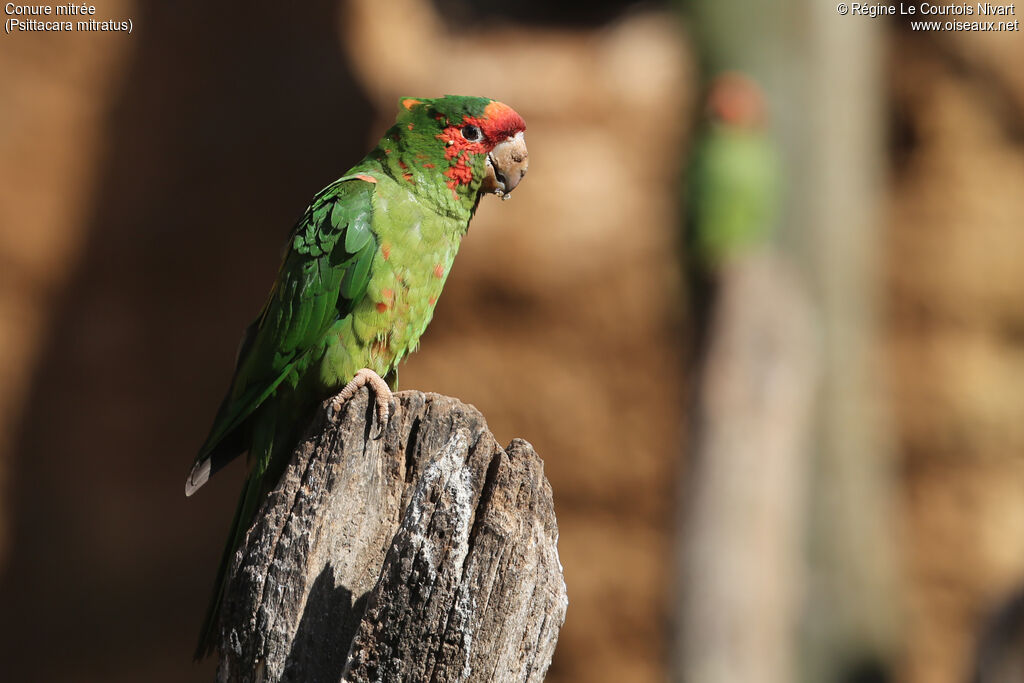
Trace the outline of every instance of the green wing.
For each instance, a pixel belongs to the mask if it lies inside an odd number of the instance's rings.
[[[186,485],[186,492],[190,494],[200,487],[211,474],[246,449],[244,423],[269,396],[288,378],[297,379],[311,350],[319,346],[327,330],[338,320],[349,314],[357,301],[365,294],[377,241],[371,227],[374,184],[353,176],[345,176],[318,193],[292,233],[287,252],[267,302],[258,318],[247,329],[240,346],[234,377],[209,434],[198,455]]]

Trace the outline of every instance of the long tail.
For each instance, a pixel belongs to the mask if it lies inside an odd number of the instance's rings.
[[[276,483],[288,459],[293,442],[286,438],[281,438],[275,432],[275,410],[269,409],[255,421],[249,460],[253,465],[243,490],[232,522],[227,545],[220,561],[212,597],[204,619],[197,648],[194,656],[197,661],[211,653],[215,647],[220,614],[226,585],[236,552],[241,545],[266,494]]]
[[[258,506],[261,487],[258,478],[249,476],[234,515],[228,542],[221,557],[214,585],[214,590],[204,618],[199,640],[194,656],[197,661],[212,653],[216,645],[216,634],[220,611],[229,572],[236,552],[241,543]]]

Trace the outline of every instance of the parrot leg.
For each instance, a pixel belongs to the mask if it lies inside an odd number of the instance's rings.
[[[360,388],[368,385],[375,397],[379,424],[379,432],[373,438],[380,438],[390,418],[390,405],[393,395],[386,382],[375,372],[368,368],[358,370],[353,378],[332,400],[328,408],[328,418],[333,422],[343,403],[351,399]]]

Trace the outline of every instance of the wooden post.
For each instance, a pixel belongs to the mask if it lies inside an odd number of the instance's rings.
[[[783,683],[799,680],[798,639],[800,596],[805,574],[802,559],[805,495],[814,400],[820,368],[820,350],[813,325],[814,313],[801,284],[784,258],[767,248],[746,255],[722,267],[705,361],[695,393],[691,463],[684,504],[683,539],[675,680],[708,683],[740,681]]]
[[[380,439],[370,438],[376,423],[366,390],[359,391],[331,424],[323,408],[275,490],[270,493],[236,558],[221,614],[219,682],[279,681],[541,681],[549,665],[568,603],[556,546],[558,535],[550,488],[540,459],[528,443],[517,438],[504,450],[498,445],[478,410],[446,396],[416,392],[398,392],[390,423]]]

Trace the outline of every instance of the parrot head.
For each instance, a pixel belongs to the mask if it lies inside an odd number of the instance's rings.
[[[759,85],[751,78],[739,72],[725,72],[714,78],[710,85],[707,97],[708,112],[713,122],[732,127],[753,130],[762,128],[766,122],[767,116],[765,97]]]
[[[482,194],[494,194],[506,200],[527,173],[528,155],[525,140],[525,124],[521,116],[506,104],[486,98],[450,95],[438,98],[405,98],[401,100],[396,123],[384,138],[377,154],[395,178],[411,184],[411,191],[428,192],[441,182],[451,199],[474,206]]]

